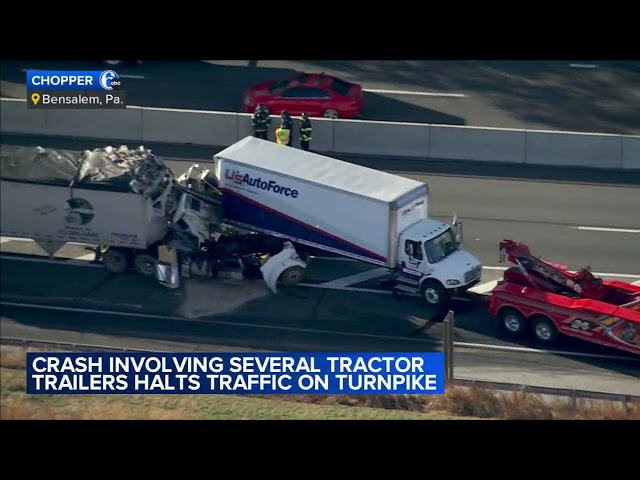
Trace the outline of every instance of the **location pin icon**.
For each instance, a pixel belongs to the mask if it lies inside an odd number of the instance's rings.
[[[33,93],[31,96],[32,101],[34,105],[37,105],[40,99],[40,94],[36,93]]]

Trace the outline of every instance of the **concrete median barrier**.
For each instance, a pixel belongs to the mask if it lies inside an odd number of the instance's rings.
[[[205,111],[191,110],[181,110],[144,107],[142,118],[142,138],[144,142],[159,142],[177,144],[214,145],[228,145],[234,143],[238,137],[238,127],[237,114],[230,112],[216,112],[215,115]]]
[[[608,169],[640,169],[640,137],[616,135],[551,131],[530,131],[510,129],[351,120],[335,120],[314,118],[311,149],[320,153],[353,154],[405,158],[443,159],[540,165],[575,166]],[[253,134],[249,114],[130,106],[126,109],[94,110],[29,110],[25,100],[2,98],[0,102],[0,133],[13,134],[73,137],[144,143],[150,142],[210,146],[226,146]],[[294,147],[300,148],[299,120],[294,118]],[[275,130],[280,124],[279,116],[273,116],[269,140],[275,142]]]
[[[46,120],[47,110],[40,110],[28,109],[26,100],[18,99],[2,99],[0,107],[0,128],[2,133],[25,133],[37,135],[43,135],[47,134],[47,127]]]
[[[358,120],[339,120],[334,122],[334,150],[341,153],[406,157],[429,157],[429,125],[425,124],[386,122],[370,122]]]
[[[622,140],[623,144],[623,150],[622,169],[640,169],[640,136],[623,136]]]
[[[430,129],[430,138],[429,157],[437,159],[456,159],[487,162],[524,163],[525,159],[525,133],[521,130],[517,130],[471,127],[432,125]]]
[[[612,169],[622,169],[622,135],[616,135],[545,131],[526,131],[526,163],[535,165],[572,166]]]
[[[96,139],[103,138],[111,140],[134,141],[138,142],[142,140],[142,107],[128,107],[124,109],[84,110],[46,110],[47,120],[46,135],[63,136],[82,138],[92,138]]]

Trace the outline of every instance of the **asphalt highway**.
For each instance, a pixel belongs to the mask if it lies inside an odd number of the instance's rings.
[[[504,237],[527,243],[535,255],[564,264],[575,270],[588,264],[597,272],[640,276],[640,172],[615,172],[580,170],[545,167],[504,167],[464,164],[455,162],[407,161],[386,158],[366,159],[340,154],[341,159],[392,172],[428,183],[430,188],[429,216],[449,222],[456,212],[463,221],[466,248],[488,266],[498,266],[498,244]],[[203,164],[219,150],[196,148],[190,149],[161,145],[149,145],[157,154],[174,159],[168,162],[174,172],[182,173],[193,160]],[[40,139],[2,136],[2,144],[43,145],[59,148],[80,149],[104,146],[104,142],[93,142],[65,139]]]
[[[185,284],[181,290],[169,292],[155,282],[144,280],[134,275],[109,276],[101,269],[22,262],[4,258],[1,265],[2,301],[0,328],[2,337],[153,349],[179,350],[366,351],[437,351],[442,332],[439,325],[426,332],[416,329],[415,320],[424,315],[424,307],[410,299],[400,300],[385,295],[299,288],[283,291],[276,295],[268,294],[263,284],[229,285],[212,280]],[[460,311],[456,318],[456,341],[476,344],[474,348],[459,348],[456,352],[456,377],[463,378],[599,391],[635,395],[640,394],[640,363],[629,355],[626,360],[567,356],[559,353],[529,353],[487,350],[482,345],[511,345],[497,338],[490,320],[480,313]],[[38,304],[80,310],[76,312],[35,309]],[[9,306],[6,302],[27,303],[28,308]],[[593,354],[616,353],[603,349],[594,349]],[[563,349],[573,349],[573,345],[563,345]]]
[[[43,339],[93,338],[99,334],[117,343],[180,342],[220,347],[277,350],[384,350],[433,349],[442,334],[439,325],[426,332],[419,329],[431,314],[418,299],[397,299],[385,294],[323,289],[319,284],[359,273],[368,268],[358,263],[313,261],[306,282],[317,287],[283,290],[274,295],[267,292],[261,280],[244,284],[190,280],[178,291],[168,291],[153,282],[131,275],[110,277],[98,266],[61,265],[5,258],[4,251],[34,255],[33,244],[3,240],[0,274],[2,301],[114,312],[161,315],[172,319],[103,315],[90,311],[58,313],[2,306],[2,335],[29,338],[39,334]],[[640,281],[640,174],[547,168],[482,166],[452,162],[407,161],[379,158],[366,160],[343,156],[347,160],[425,181],[431,186],[430,215],[448,221],[456,211],[465,224],[465,246],[486,265],[484,282],[499,279],[498,240],[509,236],[529,244],[533,253],[568,265],[572,270],[587,264],[605,277]],[[455,374],[468,378],[637,394],[640,387],[639,364],[581,357],[569,357],[557,353],[535,354],[476,349],[462,349]],[[502,338],[484,307],[462,304],[456,306],[456,341],[480,345],[517,346],[509,339]],[[153,145],[155,152],[169,159],[171,169],[180,174],[193,160],[210,158],[218,150]],[[75,150],[100,146],[103,142],[2,137],[2,143],[35,144]],[[618,354],[607,349],[566,340],[558,349],[604,355]],[[370,289],[378,288],[376,278],[351,286]],[[68,258],[77,258],[86,252],[70,246]]]
[[[297,71],[326,72],[347,80],[361,83],[366,88],[364,119],[496,127],[563,130],[633,134],[640,133],[640,61],[608,61],[586,62],[558,61],[414,61],[402,60],[370,61],[329,60],[281,61],[249,60],[231,61],[212,60],[208,61],[151,61],[137,67],[114,68],[121,75],[131,105],[227,111],[239,111],[243,92],[250,85],[265,80],[285,78]],[[82,61],[3,61],[0,66],[0,80],[19,84],[25,84],[25,71],[31,69],[62,70],[96,70],[105,68],[96,62]]]

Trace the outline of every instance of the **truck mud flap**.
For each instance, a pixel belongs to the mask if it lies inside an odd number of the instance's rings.
[[[180,287],[180,274],[177,254],[177,250],[163,246],[158,247],[158,261],[156,265],[156,279],[165,287],[174,289]]]
[[[267,286],[273,293],[277,293],[277,282],[283,272],[293,266],[299,266],[306,269],[306,263],[300,259],[293,245],[289,242],[285,242],[283,250],[279,253],[273,256],[260,268],[265,282]]]

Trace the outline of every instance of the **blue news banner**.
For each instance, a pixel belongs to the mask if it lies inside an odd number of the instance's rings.
[[[27,354],[27,394],[288,394],[444,394],[444,354],[437,353],[249,353],[31,353]]]
[[[85,91],[89,90],[106,91],[111,91],[122,87],[120,76],[114,70],[84,71],[56,71],[30,70],[26,72],[26,85],[28,91],[69,90]]]

